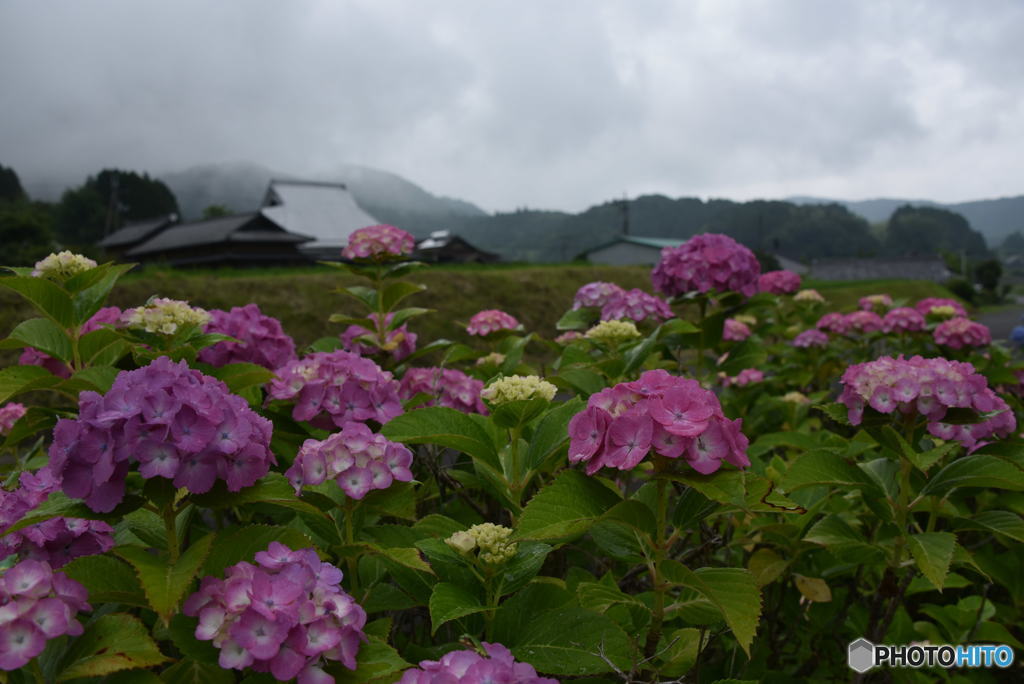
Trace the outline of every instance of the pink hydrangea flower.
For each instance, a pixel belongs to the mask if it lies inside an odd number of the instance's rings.
[[[91,610],[84,587],[61,572],[55,572],[46,561],[27,559],[5,570],[0,581],[0,669],[8,671],[22,668],[43,651],[48,640],[64,635],[75,636],[83,634],[83,628],[76,618],[78,612]]]
[[[484,387],[483,382],[454,369],[434,368],[408,368],[402,378],[399,389],[399,395],[405,401],[420,393],[427,394],[434,398],[423,405],[449,407],[465,413],[474,413],[487,414],[487,410],[481,398],[481,393]]]
[[[853,312],[845,316],[843,325],[845,329],[845,334],[857,333],[864,334],[881,331],[883,327],[883,321],[881,317],[872,311],[862,311]]]
[[[567,345],[584,337],[579,331],[571,330],[561,334],[554,339],[554,342],[561,345]]]
[[[626,318],[639,322],[649,318],[660,320],[672,318],[674,314],[666,301],[639,289],[635,288],[627,291],[623,290],[612,295],[601,309],[601,320],[616,320]]]
[[[371,259],[380,260],[395,257],[405,256],[411,254],[415,246],[414,237],[409,233],[391,225],[381,224],[361,228],[349,235],[347,246],[342,250],[342,256],[348,259]]]
[[[793,271],[785,270],[768,271],[760,275],[758,281],[758,292],[768,292],[779,295],[792,294],[798,291],[801,285],[801,276]]]
[[[744,387],[748,385],[760,383],[764,381],[764,373],[758,369],[750,368],[740,370],[740,373],[733,377],[725,377],[723,383],[726,387],[731,386]]]
[[[843,391],[838,399],[848,408],[848,418],[852,424],[859,425],[867,405],[881,413],[917,413],[927,418],[929,433],[944,439],[958,441],[966,447],[973,448],[983,439],[996,435],[1006,437],[1016,429],[1016,419],[1005,402],[988,387],[985,377],[977,373],[971,364],[940,358],[924,358],[917,356],[907,359],[901,356],[896,358],[886,357],[848,367],[842,377]],[[999,412],[981,423],[958,425],[946,424],[941,420],[952,407],[973,409],[982,413]]]
[[[811,329],[801,332],[791,343],[792,346],[800,348],[819,347],[824,347],[828,346],[829,340],[827,334],[817,329]]]
[[[269,385],[269,396],[274,399],[296,400],[292,415],[296,420],[309,421],[326,426],[342,427],[349,422],[363,422],[369,420],[385,423],[402,412],[397,383],[390,372],[384,371],[371,360],[346,351],[339,350],[332,352],[317,352],[291,362],[276,371],[277,377]]]
[[[273,370],[296,358],[294,341],[285,333],[278,319],[263,314],[255,303],[251,303],[243,307],[233,307],[230,311],[210,310],[211,318],[205,329],[205,333],[219,333],[236,338],[242,342],[223,341],[201,350],[198,357],[200,361],[219,367],[232,363],[244,362],[251,363]]]
[[[751,334],[750,328],[744,323],[733,318],[725,319],[723,330],[722,339],[728,341],[734,341],[739,342],[748,338]]]
[[[693,237],[679,247],[667,247],[662,250],[661,259],[652,272],[652,283],[655,290],[667,296],[674,296],[693,291],[704,293],[714,290],[719,292],[734,291],[751,297],[757,291],[760,266],[752,251],[729,237],[721,234],[702,234]]]
[[[131,465],[136,463],[143,478],[164,477],[194,493],[208,492],[218,478],[225,481],[230,491],[238,491],[264,476],[275,459],[269,448],[272,428],[270,421],[254,413],[243,398],[230,393],[225,383],[189,368],[186,362],[175,363],[162,356],[141,369],[120,372],[106,395],[83,391],[79,397],[79,418],[58,420],[53,432],[55,438],[49,450],[49,466],[62,483],[64,494],[81,499],[94,511],[109,512],[123,499],[126,476]]]
[[[886,310],[892,307],[893,303],[892,297],[887,294],[876,294],[874,295],[868,295],[860,298],[858,303],[861,310],[870,311]]]
[[[651,450],[664,457],[674,459],[682,458],[697,471],[706,474],[716,471],[724,460],[742,468],[751,465],[746,455],[747,440],[741,431],[742,419],[730,420],[725,417],[716,396],[693,380],[673,376],[663,370],[645,371],[637,381],[619,384],[590,396],[586,409],[575,416],[569,423],[569,460],[573,463],[586,462],[586,473],[591,474],[606,466],[628,471],[638,464]]]
[[[5,435],[9,433],[17,421],[25,415],[26,409],[24,405],[16,402],[11,402],[0,407],[0,435]]]
[[[845,334],[848,330],[848,324],[847,317],[838,312],[831,312],[822,316],[815,325],[817,329],[838,334]]]
[[[479,336],[485,336],[500,330],[514,330],[519,327],[519,323],[516,318],[503,311],[494,309],[480,311],[472,316],[466,329],[468,334]]]
[[[67,378],[71,377],[71,369],[63,362],[33,348],[25,348],[19,359],[19,365],[34,365],[43,367],[58,377]],[[115,325],[122,317],[122,311],[117,307],[106,307],[100,309],[83,324],[80,334],[84,335],[99,329],[106,324]]]
[[[933,335],[935,343],[955,349],[960,349],[966,347],[980,347],[989,345],[992,341],[990,330],[987,326],[963,317],[957,317],[942,322],[935,329]]]
[[[422,660],[417,668],[406,670],[398,684],[479,684],[505,682],[512,684],[558,684],[557,680],[539,676],[533,666],[515,661],[510,651],[501,644],[482,642],[486,657],[475,650],[469,649],[451,651],[443,656],[437,661]]]
[[[361,499],[372,489],[387,489],[394,481],[408,482],[412,480],[411,463],[413,454],[406,446],[391,441],[379,434],[375,434],[362,423],[347,423],[341,431],[331,435],[322,441],[307,439],[286,474],[298,495],[303,487],[320,484],[329,479],[334,479],[344,492],[353,499]]]
[[[407,324],[403,324],[394,329],[386,331],[383,343],[376,346],[357,341],[359,337],[368,336],[376,339],[377,334],[376,330],[369,330],[363,326],[352,324],[340,335],[344,350],[363,356],[369,356],[378,352],[383,348],[396,362],[404,359],[413,353],[416,349],[417,334],[408,330]],[[389,313],[385,315],[385,326],[389,326],[394,318],[394,313]],[[378,317],[378,313],[370,313],[368,318],[376,323]]]
[[[935,307],[951,307],[957,316],[966,317],[967,313],[963,306],[955,300],[946,298],[925,298],[916,303],[915,307],[917,311],[926,317]]]
[[[913,308],[907,307],[900,307],[891,310],[886,313],[883,319],[883,331],[887,333],[901,333],[922,331],[925,327],[925,321],[924,317],[920,312]]]
[[[616,284],[608,282],[596,281],[584,285],[579,288],[574,297],[573,311],[583,307],[604,307],[614,295],[624,292],[623,288]]]
[[[333,680],[322,668],[326,661],[336,661],[354,671],[359,648],[366,639],[363,629],[367,614],[340,585],[343,575],[340,569],[319,559],[314,549],[292,550],[279,542],[271,542],[267,550],[255,554],[256,565],[243,561],[226,569],[224,580],[208,576],[203,579],[199,590],[185,601],[182,612],[199,619],[194,636],[200,640],[209,641],[220,650],[219,663],[222,668],[268,672],[279,681],[297,680],[301,684],[320,684]]]

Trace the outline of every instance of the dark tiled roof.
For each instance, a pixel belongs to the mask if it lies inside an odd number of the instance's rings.
[[[298,244],[310,241],[311,237],[283,230],[263,218],[259,214],[251,213],[184,224],[166,229],[151,239],[127,252],[126,256],[130,257],[214,244],[248,242],[265,242]]]
[[[153,234],[177,220],[177,216],[172,214],[148,220],[129,224],[100,240],[97,245],[103,248],[113,248],[134,245],[152,236]]]

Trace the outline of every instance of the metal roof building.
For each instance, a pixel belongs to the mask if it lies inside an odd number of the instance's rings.
[[[586,251],[581,255],[592,263],[607,265],[654,265],[659,261],[662,248],[679,246],[685,242],[687,238],[650,238],[627,235],[622,235],[613,240]]]
[[[99,241],[96,245],[113,256],[117,257],[154,236],[163,230],[177,223],[178,215],[174,213],[140,222],[128,224]]]
[[[340,252],[347,243],[349,236],[354,230],[381,223],[361,208],[344,184],[281,180],[272,180],[266,192],[260,214],[285,230],[309,236],[313,238],[300,247],[301,252],[314,259],[340,259]]]

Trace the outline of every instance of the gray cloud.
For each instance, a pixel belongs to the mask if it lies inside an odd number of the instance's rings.
[[[61,3],[9,0],[0,4],[0,76],[5,102],[0,125],[0,163],[14,166],[26,181],[80,182],[87,174],[112,165],[158,173],[209,162],[249,160],[292,174],[324,173],[353,162],[397,172],[435,192],[464,198],[492,210],[526,205],[575,210],[626,192],[736,197],[824,194],[852,198],[887,195],[925,197],[948,201],[1020,193],[1018,161],[1024,153],[1024,66],[1018,41],[1024,26],[1024,5],[1012,0],[985,3],[781,0],[500,2],[368,0],[333,2],[87,0]]]

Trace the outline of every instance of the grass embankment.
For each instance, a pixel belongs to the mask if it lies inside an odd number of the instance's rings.
[[[426,341],[441,338],[469,341],[459,324],[481,309],[499,308],[516,316],[527,329],[549,337],[556,335],[555,322],[570,307],[574,293],[582,284],[598,280],[613,281],[624,287],[651,290],[648,267],[609,267],[571,264],[558,266],[508,266],[432,267],[412,274],[407,279],[427,285],[427,291],[410,297],[404,304],[435,309],[433,313],[414,319],[409,327]],[[338,287],[367,282],[337,270],[325,268],[205,271],[142,271],[125,277],[114,290],[108,303],[123,308],[141,305],[153,294],[188,301],[199,307],[226,309],[255,301],[263,312],[277,318],[301,347],[320,337],[339,334],[343,327],[326,322],[330,313],[360,314],[356,301],[336,292]],[[912,302],[927,296],[952,296],[945,288],[932,282],[880,280],[859,282],[807,282],[807,286],[817,288],[828,300],[830,310],[852,310],[861,296],[883,292]],[[0,333],[6,335],[19,322],[33,315],[30,309],[15,293],[0,289]],[[4,352],[0,365],[11,363],[10,352]]]

